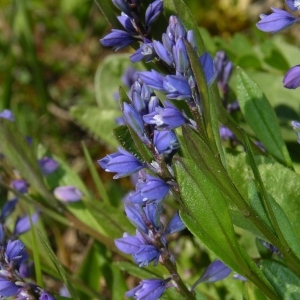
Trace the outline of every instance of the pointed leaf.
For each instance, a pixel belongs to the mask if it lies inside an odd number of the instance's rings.
[[[300,299],[300,279],[291,271],[287,267],[283,265],[279,262],[272,260],[262,260],[261,263],[261,269],[272,285],[278,294],[280,299],[287,299],[296,300]]]
[[[247,122],[251,127],[260,141],[261,141],[268,152],[281,162],[290,167],[292,166],[288,151],[280,132],[280,128],[274,111],[263,93],[256,84],[241,68],[237,70],[236,88],[237,96],[241,110]]]

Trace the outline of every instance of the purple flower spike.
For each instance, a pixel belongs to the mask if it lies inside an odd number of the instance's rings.
[[[300,65],[297,65],[288,70],[283,79],[284,88],[285,87],[289,89],[295,89],[300,86]]]
[[[259,21],[256,25],[259,29],[265,32],[268,32],[275,33],[284,29],[299,21],[298,19],[288,12],[284,10],[275,8],[271,8],[274,12],[269,15],[263,15],[265,14],[260,15],[261,21]]]
[[[15,121],[14,115],[11,110],[7,109],[5,109],[1,112],[0,113],[0,118],[3,118],[9,120],[13,122]]]
[[[191,289],[192,290],[200,283],[210,283],[215,282],[221,280],[225,278],[231,273],[231,269],[226,266],[223,262],[219,260],[215,260],[209,265],[201,276],[194,284]]]
[[[30,230],[30,223],[29,216],[27,215],[23,216],[25,217],[17,218],[14,229],[14,235],[19,235],[24,233]],[[40,214],[36,213],[31,216],[31,220],[32,224],[36,224],[37,221],[39,217],[39,215]]]
[[[130,45],[131,44],[135,41],[135,39],[132,35],[125,31],[116,29],[112,29],[112,31],[102,39],[100,39],[101,44],[105,47],[111,47],[116,51],[118,51],[120,49]]]
[[[148,7],[146,11],[145,18],[146,26],[149,27],[150,27],[153,22],[158,18],[160,13],[162,12],[163,8],[163,1],[161,0],[157,0],[153,2],[152,2]]]
[[[188,81],[181,75],[168,75],[164,78],[163,82],[163,86],[168,98],[171,99],[182,100],[191,98],[192,96],[191,90]]]
[[[165,130],[163,131],[159,131],[155,130],[154,133],[154,135],[153,142],[159,154],[169,154],[180,146],[178,142],[177,138],[174,132]]]
[[[45,176],[50,174],[56,171],[59,166],[58,162],[55,160],[51,158],[46,156],[41,159],[38,160],[38,163],[42,173]]]
[[[288,5],[289,9],[293,11],[300,10],[300,2],[297,0],[286,0],[286,4]]]
[[[28,192],[28,187],[29,185],[27,181],[20,179],[16,180],[13,180],[11,183],[12,187],[20,193],[25,194]]]
[[[129,297],[134,297],[134,299],[139,300],[156,300],[161,297],[161,296],[164,292],[166,288],[166,283],[170,280],[152,279],[145,279],[147,280],[142,280],[140,284],[136,287],[130,291],[126,292],[126,296]]]
[[[141,162],[134,156],[128,152],[120,148],[118,148],[119,152],[111,154],[108,155],[100,160],[98,160],[98,164],[107,172],[114,172],[118,173],[112,178],[116,179],[130,175],[144,168],[144,164]]]
[[[80,190],[73,186],[63,186],[55,188],[53,192],[56,198],[61,201],[64,202],[76,202],[81,200],[83,196],[82,192]]]
[[[19,287],[16,285],[11,281],[2,277],[0,277],[0,296],[5,297],[9,297],[17,295]]]
[[[297,140],[300,145],[300,123],[296,121],[293,121],[291,122],[293,129],[297,135],[298,139]]]

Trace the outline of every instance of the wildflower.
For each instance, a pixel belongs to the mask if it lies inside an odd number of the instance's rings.
[[[131,62],[135,63],[140,61],[145,58],[145,62],[149,62],[153,60],[156,56],[156,53],[153,46],[153,43],[151,42],[147,39],[145,39],[145,42],[140,43],[140,48],[136,50],[134,54],[130,56],[130,58]]]
[[[288,5],[289,9],[291,9],[293,11],[300,10],[300,1],[298,0],[286,0],[286,4]]]
[[[294,17],[292,14],[284,10],[275,8],[270,8],[274,11],[270,15],[266,15],[262,14],[260,16],[261,20],[255,25],[261,30],[267,32],[275,33],[284,29],[299,21],[299,18]]]
[[[146,27],[148,27],[149,28],[152,24],[159,16],[163,9],[163,1],[161,0],[157,0],[153,2],[148,6],[148,7],[145,14],[145,19]]]
[[[56,198],[63,202],[76,202],[82,199],[83,195],[81,191],[75,187],[73,186],[61,186],[56,188],[55,187],[54,192],[53,192]]]
[[[152,243],[152,240],[145,235],[136,230],[136,236],[132,236],[127,233],[123,233],[123,238],[117,239],[115,241],[117,248],[121,251],[127,254],[131,254],[136,263],[141,267],[146,266],[151,262],[154,261],[153,265],[157,265],[159,258],[160,254],[160,250],[155,247]]]
[[[134,297],[134,299],[141,300],[157,300],[164,292],[167,286],[166,287],[167,282],[171,279],[164,280],[158,279],[144,279],[146,280],[142,280],[140,284],[136,287],[130,291],[126,292],[126,296],[129,297]]]
[[[116,179],[130,175],[144,168],[144,164],[141,162],[134,156],[125,150],[121,148],[118,148],[119,152],[114,153],[110,154],[99,160],[98,159],[98,164],[107,172],[114,172],[118,173],[112,178]]]
[[[210,283],[215,282],[221,280],[225,278],[231,273],[231,269],[226,266],[223,262],[219,260],[215,260],[209,265],[198,280],[193,284],[192,289],[193,290],[200,283]]]
[[[228,82],[233,70],[233,64],[229,59],[226,54],[225,51],[218,51],[215,56],[214,60],[217,73],[217,80],[219,88],[221,89],[224,94],[228,91]]]
[[[236,140],[236,138],[232,131],[227,127],[223,125],[221,125],[219,129],[220,136],[223,141],[230,140]]]
[[[293,129],[297,135],[298,138],[297,141],[300,145],[300,123],[296,121],[293,121],[291,122]]]
[[[100,39],[101,44],[105,47],[111,47],[116,51],[130,45],[131,44],[136,40],[131,34],[125,31],[116,29],[112,29],[112,31],[102,39]]]
[[[22,179],[16,179],[18,180],[13,180],[11,183],[12,187],[17,191],[22,194],[26,194],[28,191],[28,186],[29,186],[28,182]]]
[[[15,121],[14,115],[11,110],[8,109],[4,109],[1,113],[0,111],[0,118],[3,118],[11,121],[14,122],[14,119]]]
[[[300,65],[297,65],[288,70],[283,79],[284,88],[285,87],[289,89],[295,89],[300,86]]]
[[[149,124],[156,125],[157,128],[170,130],[178,127],[184,124],[186,121],[185,117],[182,114],[176,107],[169,102],[164,100],[165,108],[159,106],[154,109],[156,110],[149,114],[143,116],[143,119],[145,123]]]
[[[145,180],[139,180],[136,187],[137,191],[133,194],[130,196],[130,200],[134,203],[141,203],[144,201],[159,201],[163,199],[167,194],[169,191],[169,185],[159,178],[152,176],[147,174]]]
[[[169,154],[180,146],[177,139],[176,134],[172,131],[166,131],[168,130],[160,131],[154,130],[154,135],[153,142],[159,154]]]
[[[2,209],[0,217],[0,223],[4,223],[5,220],[14,210],[18,201],[18,198],[13,198],[13,199],[6,201]]]
[[[15,283],[1,276],[0,277],[0,296],[5,297],[11,297],[17,295],[19,288]]]
[[[176,233],[182,230],[186,227],[182,221],[178,213],[178,211],[172,218],[169,222],[164,231],[163,235],[167,235]]]
[[[57,161],[52,158],[46,156],[38,160],[38,163],[41,171],[44,176],[48,175],[54,172],[58,169],[59,165]]]
[[[26,215],[25,216],[17,218],[14,229],[14,235],[19,235],[26,232],[30,230],[31,226],[30,222],[29,217],[30,216]],[[34,224],[38,221],[39,215],[39,213],[36,213],[31,216],[31,220],[32,224]]]
[[[166,93],[167,98],[172,99],[181,100],[186,99],[190,99],[192,96],[190,86],[186,78],[179,74],[177,75],[167,75],[163,80],[163,86]]]
[[[151,88],[152,88],[159,91],[165,91],[164,87],[163,82],[164,77],[161,74],[154,70],[150,70],[152,71],[148,71],[140,72],[138,73],[139,77],[143,82],[144,83]]]

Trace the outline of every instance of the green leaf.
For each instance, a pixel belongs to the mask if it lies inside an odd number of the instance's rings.
[[[93,244],[89,248],[82,263],[81,262],[80,268],[77,274],[77,275],[87,286],[93,290],[98,291],[100,290],[100,279],[102,274],[101,269],[101,260],[103,260],[104,259],[102,255],[98,250]],[[85,293],[79,292],[80,299],[92,300],[93,298],[92,297],[88,297]]]
[[[168,20],[171,15],[176,15],[182,23],[184,26],[186,30],[193,30],[195,35],[197,49],[199,53],[199,54],[203,54],[205,51],[205,46],[202,39],[198,26],[193,16],[193,15],[185,3],[181,0],[164,0],[164,12]]]
[[[295,233],[300,227],[300,205],[299,201],[300,197],[300,175],[276,162],[274,159],[261,156],[255,156],[255,160],[258,166],[259,171],[267,193],[273,197],[283,210],[292,226]],[[248,189],[249,179],[254,178],[246,162],[246,153],[240,153],[235,155],[229,154],[226,155],[226,159],[228,167],[228,172],[241,193],[245,198],[249,190]],[[239,173],[235,171],[239,169]],[[300,237],[297,233],[298,238]]]
[[[264,207],[262,200],[259,194],[253,181],[251,180],[249,183],[249,189],[248,196],[249,202],[251,207],[263,221],[272,231],[273,229],[273,228],[269,218]]]
[[[78,299],[79,300],[78,296],[71,282],[68,277],[68,275],[61,264],[60,263],[55,254],[47,242],[47,240],[46,239],[38,229],[36,229],[40,240],[42,243],[46,251],[46,252],[51,259],[56,268],[60,275],[63,281],[71,295],[72,299],[76,300]]]
[[[140,160],[144,162],[149,162],[149,164],[152,160],[152,156],[150,152],[135,133],[130,127],[125,125],[121,125],[114,129],[114,134],[116,138],[119,142],[122,148],[123,148],[135,156]]]
[[[112,27],[117,29],[117,28],[121,29],[122,28],[119,21],[118,22],[117,16],[119,13],[119,12],[116,8],[111,1],[94,0],[97,5],[108,22],[110,23]]]
[[[114,138],[113,133],[113,129],[117,126],[115,120],[118,117],[122,115],[121,111],[116,108],[114,109],[105,109],[107,108],[101,109],[95,106],[82,105],[78,105],[71,107],[70,112],[72,116],[79,125],[86,130],[97,140],[103,141],[105,144],[115,148],[117,147],[117,142]]]
[[[189,160],[176,158],[175,164],[176,176],[177,181],[180,187],[180,193],[182,196],[184,207],[185,207],[181,214],[182,219],[192,233],[196,236],[212,251],[229,266],[238,272],[243,273],[239,265],[239,250],[226,203],[221,191],[212,184],[207,177],[204,176],[200,169],[195,166],[193,162]]]
[[[287,243],[292,250],[295,255],[300,259],[300,241],[295,232],[290,222],[285,213],[278,203],[274,200],[272,196],[269,196],[269,200],[273,209],[274,214],[279,226],[282,233]]]
[[[287,267],[283,265],[279,262],[272,260],[262,260],[260,264],[261,265],[261,269],[276,291],[280,297],[277,299],[290,300],[296,300],[300,299],[300,279],[291,271]]]
[[[255,133],[258,138],[263,144],[269,153],[271,154],[282,163],[292,168],[292,164],[285,144],[280,132],[280,128],[274,111],[263,93],[256,84],[242,69],[238,69],[237,74],[236,85],[237,97],[244,117]]]

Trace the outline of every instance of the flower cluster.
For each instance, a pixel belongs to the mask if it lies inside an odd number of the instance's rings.
[[[132,62],[137,62],[145,58],[145,62],[151,61],[156,55],[154,50],[150,32],[152,24],[159,16],[163,8],[163,0],[157,0],[150,4],[147,9],[143,18],[140,14],[140,10],[141,2],[132,0],[127,1],[125,0],[112,0],[113,4],[122,12],[118,19],[125,30],[112,29],[112,32],[100,40],[101,44],[106,47],[111,47],[117,51],[120,49],[130,45],[135,42],[140,42],[140,46],[130,58]]]

